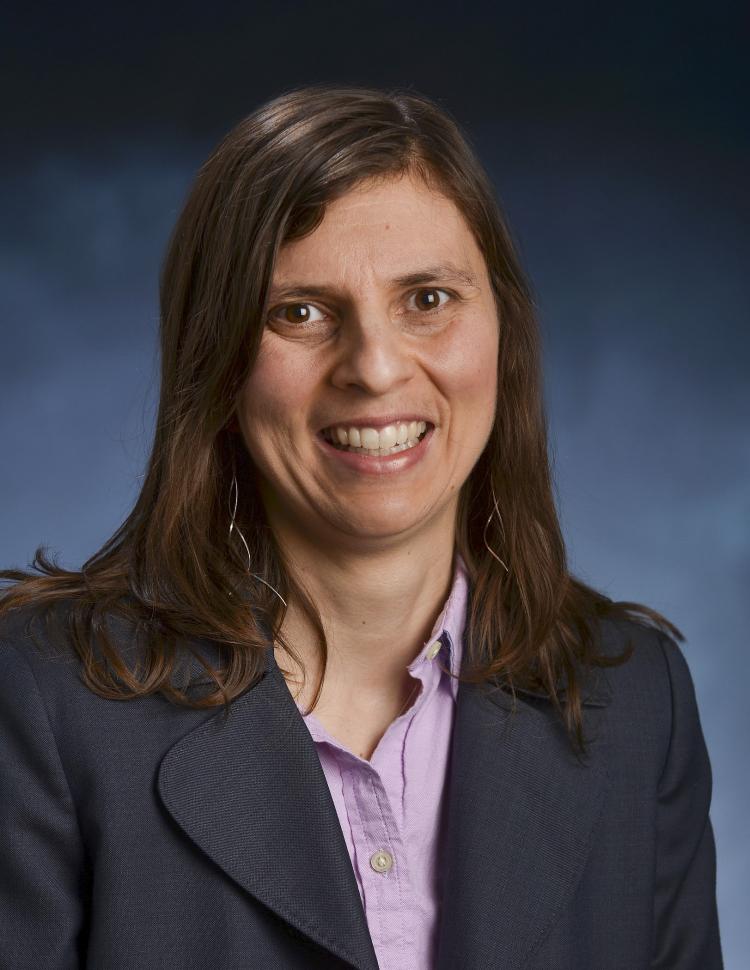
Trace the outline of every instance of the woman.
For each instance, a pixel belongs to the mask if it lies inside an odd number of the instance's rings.
[[[141,494],[122,528],[77,572],[64,571],[37,550],[34,574],[8,569],[2,607],[0,917],[3,967],[24,968],[394,968],[578,970],[721,967],[710,805],[711,773],[680,631],[648,606],[613,601],[570,575],[552,494],[533,303],[490,182],[452,118],[417,94],[317,85],[284,93],[235,126],[203,165],[173,232],[161,277],[162,386],[154,446]]]

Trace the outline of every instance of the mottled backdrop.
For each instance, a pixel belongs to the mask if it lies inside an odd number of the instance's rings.
[[[222,135],[257,104],[295,84],[323,80],[410,87],[436,98],[460,120],[487,167],[509,216],[536,294],[545,344],[546,392],[559,507],[573,566],[581,576],[615,598],[648,602],[682,628],[714,771],[713,821],[717,837],[720,921],[727,968],[747,967],[749,894],[748,649],[750,413],[748,389],[748,42],[747,4],[545,5],[520,12],[519,5],[408,3],[229,3],[217,8],[186,1],[178,6],[25,5],[6,15],[3,31],[0,303],[0,563],[25,566],[40,542],[76,568],[117,528],[136,497],[152,430],[157,383],[157,276],[164,245],[197,167]]]

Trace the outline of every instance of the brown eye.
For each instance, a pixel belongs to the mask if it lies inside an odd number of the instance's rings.
[[[306,303],[291,303],[279,307],[271,313],[271,318],[278,320],[283,323],[299,326],[303,326],[307,324],[319,322],[312,315],[313,311],[319,312],[316,307]]]
[[[294,323],[303,323],[308,322],[309,316],[309,308],[304,304],[290,304],[282,310],[285,322]]]
[[[419,290],[414,294],[417,308],[421,311],[429,311],[442,309],[444,303],[441,304],[438,294],[443,293],[447,295],[448,291],[436,288],[426,288]]]

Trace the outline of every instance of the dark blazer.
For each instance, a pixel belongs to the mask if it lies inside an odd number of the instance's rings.
[[[13,613],[0,623],[0,963],[3,970],[225,970],[345,968],[376,970],[377,961],[338,817],[313,742],[274,659],[270,637],[264,678],[233,703],[226,724],[221,709],[196,710],[172,704],[159,695],[131,701],[102,699],[82,684],[79,664],[60,635],[42,639],[46,655],[33,646],[24,631],[30,610]],[[715,845],[709,814],[711,771],[688,666],[675,641],[635,623],[606,621],[600,631],[606,652],[617,653],[631,636],[636,651],[623,667],[593,670],[585,680],[585,729],[591,743],[586,761],[576,760],[550,702],[541,695],[519,691],[515,714],[506,690],[461,685],[458,695],[448,791],[438,970],[717,970],[722,967],[715,893]],[[136,642],[124,620],[112,624],[125,655]],[[199,671],[197,660],[182,673]],[[204,642],[206,657],[218,660]]]

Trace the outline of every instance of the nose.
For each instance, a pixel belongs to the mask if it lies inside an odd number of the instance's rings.
[[[354,385],[373,395],[383,395],[406,380],[413,374],[415,365],[413,339],[403,332],[399,322],[390,318],[381,308],[358,312],[355,319],[350,319],[342,329],[342,334],[332,375],[334,385],[341,388],[350,388]]]

